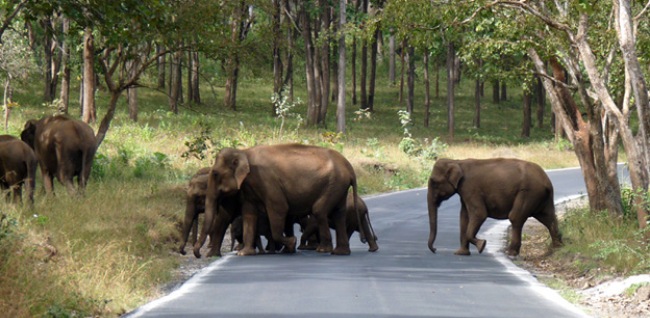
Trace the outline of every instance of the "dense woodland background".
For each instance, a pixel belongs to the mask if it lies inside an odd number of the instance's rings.
[[[630,214],[647,242],[648,186],[650,175],[650,101],[646,82],[650,50],[648,2],[617,0],[598,1],[580,0],[538,1],[482,0],[471,1],[401,0],[346,0],[130,1],[17,1],[0,1],[0,76],[4,82],[4,130],[16,136],[25,120],[57,112],[69,113],[93,125],[100,143],[92,178],[105,181],[96,191],[109,187],[111,177],[124,178],[121,164],[135,161],[135,174],[166,164],[169,152],[179,153],[193,164],[181,164],[180,180],[198,166],[210,164],[210,152],[222,146],[251,146],[258,142],[306,141],[347,151],[353,144],[362,157],[372,158],[372,166],[391,176],[392,190],[424,184],[395,171],[386,145],[396,145],[403,154],[423,160],[414,168],[416,179],[428,175],[427,166],[448,148],[466,144],[465,156],[473,156],[480,147],[550,142],[572,150],[585,175],[591,211],[604,211],[612,220]],[[616,162],[625,161],[631,173],[631,189],[619,187]],[[138,141],[150,142],[151,157],[139,158],[129,146]],[[75,305],[34,309],[31,314],[69,308]],[[168,236],[145,228],[136,229],[156,238]],[[269,123],[273,127],[267,140],[258,135]],[[93,298],[84,308],[106,308]],[[388,189],[369,185],[365,194]],[[7,219],[4,215],[0,228],[0,242]],[[151,196],[160,186],[147,184]],[[84,200],[97,200],[92,189]],[[45,205],[72,204],[63,200]],[[35,217],[44,226],[51,220]]]

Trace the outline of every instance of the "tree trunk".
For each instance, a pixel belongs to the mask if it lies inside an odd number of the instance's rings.
[[[412,119],[413,115],[414,106],[415,72],[415,64],[414,47],[409,45],[408,50],[408,77],[407,82],[408,80],[407,87],[408,91],[407,104],[407,110],[411,116]]]
[[[329,51],[330,43],[329,36],[328,34],[331,23],[331,8],[328,0],[319,0],[321,11],[321,21],[319,33],[319,39],[321,43],[320,52],[320,103],[318,123],[324,126],[328,108],[330,101],[330,49]]]
[[[502,81],[500,89],[501,87],[500,101],[506,101],[507,99],[507,86],[505,82],[503,82]]]
[[[403,40],[401,44],[401,53],[400,51],[401,64],[400,85],[399,90],[398,99],[400,103],[403,102],[403,91],[404,85],[405,65],[405,55],[406,47],[407,45],[406,40]]]
[[[541,79],[536,74],[534,82],[534,90],[535,98],[537,105],[536,120],[537,118],[537,128],[543,128],[544,123],[545,103],[545,95],[544,88],[542,84]]]
[[[499,81],[497,80],[493,80],[493,92],[492,90],[493,96],[493,101],[496,105],[497,104],[500,102],[500,94]]]
[[[281,98],[283,85],[282,84],[283,75],[282,73],[283,69],[281,55],[280,45],[282,33],[281,32],[281,0],[272,0],[273,8],[272,22],[273,38],[273,49],[272,53],[273,59],[273,67],[274,81],[273,94],[279,98]],[[277,111],[275,103],[272,103],[272,116],[277,116]]]
[[[378,53],[378,45],[379,39],[381,35],[381,31],[378,25],[373,37],[373,41],[371,47],[371,55],[370,60],[371,64],[370,79],[368,99],[368,111],[374,111],[374,101],[376,82],[377,57]]]
[[[314,49],[312,41],[310,22],[306,10],[305,3],[303,3],[300,12],[300,18],[302,29],[302,34],[305,47],[305,64],[308,100],[307,123],[310,126],[315,126],[318,124],[318,120],[320,105],[319,106],[320,101],[317,87],[319,86],[317,82],[315,70],[315,58]]]
[[[532,119],[531,116],[531,106],[532,100],[530,92],[525,91],[524,94],[523,103],[524,101],[523,110],[523,119],[521,136],[525,138],[529,138],[530,136],[531,124]]]
[[[345,115],[346,109],[345,72],[346,67],[345,58],[346,52],[345,41],[345,36],[341,31],[338,41],[339,58],[338,63],[338,87],[337,110],[337,132],[344,133],[346,132],[346,117]],[[346,0],[340,0],[339,7],[339,23],[338,29],[343,31],[346,21]]]
[[[85,123],[94,123],[96,120],[95,97],[95,89],[96,85],[94,67],[94,38],[92,34],[92,29],[86,28],[84,33],[83,66],[83,95],[82,118]]]
[[[157,81],[157,85],[158,89],[163,89],[165,88],[165,84],[166,62],[166,55],[160,54],[164,49],[161,45],[157,45],[156,48],[159,56],[157,60],[157,68],[158,72]]]
[[[389,37],[389,81],[391,85],[395,85],[396,81],[395,76],[395,60],[396,56],[395,47],[395,36],[396,35],[392,34]]]
[[[181,52],[177,51],[172,54],[171,63],[170,84],[170,88],[169,101],[170,111],[177,115],[178,111],[178,107],[179,97],[181,93],[180,88],[180,80],[181,75],[179,66],[181,61]]]
[[[137,122],[138,118],[138,95],[136,87],[127,88],[127,98],[129,113],[129,117],[133,122]],[[135,59],[126,63],[127,67],[127,72],[129,73],[129,77],[135,76],[135,72],[138,67],[139,60]]]
[[[454,45],[450,41],[447,48],[447,106],[448,128],[448,134],[450,139],[454,138],[455,129],[454,114],[454,105],[455,101],[454,96],[454,75],[455,57],[456,55]]]
[[[63,34],[64,38],[61,42],[61,63],[62,75],[60,95],[61,105],[62,111],[67,114],[68,113],[71,72],[68,61],[70,56],[70,50],[66,40],[68,36],[69,32],[69,19],[64,17],[62,23]]]
[[[192,88],[192,98],[190,98],[190,101],[196,104],[201,104],[200,83],[200,67],[199,52],[192,52],[191,56],[192,60],[191,78]]]
[[[481,125],[481,96],[480,92],[481,88],[481,83],[480,79],[477,78],[475,81],[475,91],[474,98],[475,106],[474,117],[473,122],[474,128],[479,129]]]
[[[360,108],[365,110],[368,109],[367,82],[367,77],[368,69],[367,71],[368,53],[368,41],[365,39],[362,40],[361,63],[361,68],[360,91]],[[362,0],[362,14],[367,16],[368,10],[368,0]]]
[[[46,15],[41,21],[41,25],[44,31],[43,40],[43,49],[44,57],[43,55],[44,69],[44,101],[48,102],[52,102],[54,99],[54,93],[52,90],[53,57],[53,53],[52,49],[53,45],[52,35],[53,29],[52,22],[50,17]]]
[[[356,37],[353,37],[352,45],[351,62],[352,84],[352,104],[355,105],[357,104],[357,78],[356,74],[357,72],[356,68],[357,52],[357,41]]]
[[[430,119],[430,106],[431,102],[430,93],[429,65],[429,54],[428,49],[425,48],[423,53],[424,75],[423,73],[425,88],[425,95],[424,106],[425,110],[424,115],[424,126],[428,128]]]

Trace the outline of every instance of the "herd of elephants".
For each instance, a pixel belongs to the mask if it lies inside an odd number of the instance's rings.
[[[186,198],[186,211],[182,227],[180,253],[185,254],[185,246],[192,228],[195,257],[201,257],[201,249],[209,235],[210,240],[208,256],[220,255],[226,229],[231,228],[232,242],[239,241],[238,256],[270,252],[295,253],[296,249],[314,249],[319,252],[341,255],[350,255],[349,239],[356,230],[363,242],[368,242],[370,252],[378,251],[377,238],[371,225],[366,204],[358,194],[356,175],[352,165],[342,154],[332,149],[300,144],[280,144],[276,145],[260,145],[245,149],[224,148],[218,153],[213,166],[200,169],[190,180]],[[436,238],[438,206],[456,193],[461,199],[460,222],[460,247],[455,254],[470,255],[469,244],[475,245],[479,253],[483,251],[487,241],[475,237],[486,218],[508,219],[512,224],[511,238],[506,254],[513,256],[519,255],[523,224],[532,216],[548,228],[554,248],[563,244],[555,211],[552,184],[544,170],[536,164],[518,159],[496,158],[492,159],[437,160],[429,177],[427,198],[430,233],[428,243],[429,249],[435,253],[434,242]],[[97,145],[93,129],[82,121],[63,115],[55,115],[27,121],[20,137],[0,134],[0,187],[17,202],[21,200],[24,187],[29,203],[33,203],[36,169],[40,166],[45,193],[52,193],[54,176],[71,193],[83,191],[89,178]],[[293,230],[295,223],[299,223],[302,233],[299,246]],[[204,213],[203,225],[199,233],[199,213]],[[335,229],[336,245],[334,249],[330,228]],[[262,245],[260,236],[266,237],[267,245]]]

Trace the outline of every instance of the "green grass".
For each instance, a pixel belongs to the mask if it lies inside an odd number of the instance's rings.
[[[222,87],[216,87],[216,97],[206,84],[202,89],[204,104],[181,108],[179,115],[167,112],[167,97],[153,90],[140,89],[139,94],[139,122],[129,121],[124,98],[120,100],[118,111],[106,138],[98,152],[85,197],[69,197],[60,184],[55,183],[56,197],[45,197],[39,180],[34,208],[4,205],[0,213],[4,218],[0,224],[0,312],[13,317],[48,316],[58,317],[81,316],[113,316],[130,310],[159,295],[161,286],[170,281],[181,259],[174,251],[178,244],[178,233],[184,207],[183,192],[188,179],[199,168],[213,164],[215,150],[224,146],[248,147],[266,143],[299,142],[331,147],[340,151],[351,161],[357,173],[361,193],[366,194],[398,190],[424,186],[433,162],[427,151],[404,153],[398,146],[404,135],[396,112],[405,106],[397,100],[398,89],[379,79],[374,113],[370,117],[355,121],[357,107],[348,103],[348,133],[343,136],[334,134],[335,106],[330,104],[326,127],[304,128],[296,117],[287,117],[281,132],[279,119],[271,116],[271,82],[249,77],[241,81],[236,113],[221,107]],[[484,98],[482,129],[472,129],[473,94],[470,82],[464,82],[458,92],[456,120],[456,137],[452,140],[447,137],[444,91],[432,103],[431,125],[427,128],[422,125],[423,101],[422,84],[418,82],[413,125],[408,127],[417,146],[426,150],[437,137],[439,156],[458,158],[508,156],[534,161],[547,168],[577,166],[575,155],[554,143],[549,125],[541,129],[534,128],[530,139],[520,138],[521,109],[518,89],[509,89],[510,100],[496,105]],[[40,82],[17,87],[13,97],[21,106],[11,112],[8,133],[18,136],[26,120],[53,113],[53,108],[41,106]],[[105,114],[107,95],[100,89],[97,98],[99,120]],[[72,96],[70,114],[78,117],[77,96]],[[293,113],[306,117],[305,103],[295,106]],[[188,144],[206,144],[207,149],[190,151]],[[305,101],[304,88],[297,86],[295,95]]]

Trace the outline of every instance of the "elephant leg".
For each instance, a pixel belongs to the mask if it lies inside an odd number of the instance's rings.
[[[242,207],[243,229],[243,243],[244,245],[242,249],[238,251],[237,255],[242,256],[255,255],[256,253],[255,246],[257,233],[256,229],[258,216],[254,206],[249,203],[244,203]]]
[[[476,238],[476,236],[480,228],[487,218],[487,213],[477,213],[469,216],[469,222],[466,234],[468,241],[477,247],[479,253],[482,253],[486,245],[486,240]]]
[[[42,166],[41,167],[43,183],[44,189],[45,187],[46,194],[50,194],[53,193],[53,180],[54,176],[47,169]]]
[[[470,255],[469,246],[469,241],[467,237],[467,231],[469,220],[467,209],[464,202],[461,202],[460,219],[460,248],[453,254],[458,255]]]
[[[555,206],[551,203],[549,203],[542,212],[532,216],[545,226],[548,230],[552,240],[552,245],[554,248],[563,246],[562,237],[560,231],[559,231],[557,218],[555,212]]]
[[[347,232],[346,225],[346,213],[345,200],[343,200],[343,204],[334,210],[333,219],[335,225],[336,235],[336,248],[332,252],[333,255],[349,255],[351,252],[349,244],[349,236]],[[329,234],[329,227],[326,232]]]
[[[314,250],[318,247],[312,245],[313,241],[313,237],[316,233],[318,229],[317,223],[313,217],[314,216],[310,216],[305,218],[305,224],[302,235],[301,234],[300,244],[298,248],[300,250]]]
[[[284,233],[286,226],[286,222],[288,207],[279,207],[278,209],[268,210],[267,211],[271,233],[271,240],[273,240],[274,244],[280,244],[284,245],[282,253],[295,253],[297,240],[295,236],[284,237]]]
[[[506,251],[506,254],[510,256],[516,256],[519,254],[521,246],[522,229],[526,219],[521,220],[518,218],[510,218],[511,226],[511,238],[509,246]]]

